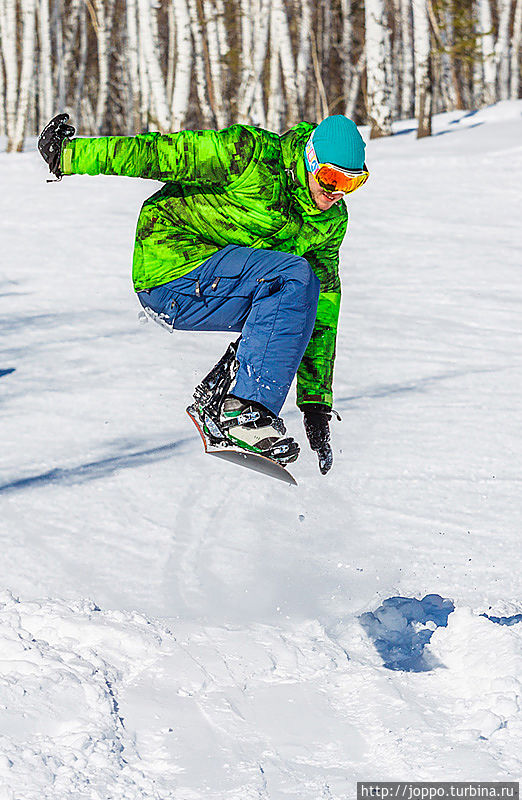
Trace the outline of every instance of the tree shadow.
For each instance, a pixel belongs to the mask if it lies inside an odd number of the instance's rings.
[[[353,395],[341,397],[336,400],[336,407],[342,408],[342,404],[347,404],[364,399],[375,399],[397,395],[418,392],[424,392],[439,383],[472,374],[492,373],[502,371],[506,368],[479,368],[481,369],[463,370],[457,370],[426,377],[406,384],[385,384],[361,393],[357,395]]]
[[[6,494],[22,490],[35,488],[51,484],[73,485],[80,484],[106,477],[124,469],[132,469],[147,464],[169,459],[173,453],[189,442],[194,441],[196,437],[190,436],[168,444],[153,448],[141,450],[86,463],[73,467],[51,469],[45,472],[12,480],[0,485],[0,494]]]

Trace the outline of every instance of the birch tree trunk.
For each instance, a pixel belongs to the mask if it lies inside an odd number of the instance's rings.
[[[204,23],[207,44],[209,77],[211,82],[211,93],[213,110],[218,128],[222,128],[226,126],[228,121],[228,114],[225,108],[223,89],[223,72],[222,55],[219,42],[217,22],[218,11],[216,0],[202,0],[203,7]]]
[[[3,62],[1,50],[1,24],[0,27],[0,100],[1,98],[0,107],[0,136],[6,136],[5,104],[4,102],[5,90],[5,86]],[[0,16],[2,13],[2,4],[0,0]]]
[[[22,46],[22,59],[20,77],[17,115],[12,148],[18,152],[22,152],[30,98],[33,88],[35,49],[36,9],[35,0],[21,0]]]
[[[276,48],[279,52],[286,100],[286,126],[292,126],[299,120],[298,97],[296,79],[296,65],[291,42],[287,12],[282,0],[272,0],[273,25],[271,25],[271,46]]]
[[[401,72],[401,116],[407,118],[414,115],[415,87],[413,37],[412,6],[410,0],[400,0],[400,12],[402,47]]]
[[[174,12],[175,24],[176,57],[174,82],[171,106],[171,129],[178,130],[184,127],[189,103],[191,82],[193,50],[190,28],[190,18],[186,0],[172,0],[171,6]]]
[[[413,0],[414,46],[416,98],[416,115],[418,123],[417,138],[431,135],[431,122],[433,107],[433,92],[431,68],[431,48],[429,24],[426,0]]]
[[[79,38],[80,42],[78,58],[77,73],[77,78],[75,90],[75,111],[74,118],[78,128],[81,128],[83,120],[84,94],[85,78],[87,69],[88,47],[87,20],[87,12],[86,5],[82,4],[79,14]]]
[[[511,80],[510,95],[511,99],[518,99],[520,88],[520,63],[519,59],[522,37],[522,0],[516,0],[513,29],[511,56]]]
[[[495,51],[494,39],[492,31],[492,27],[491,0],[478,0],[478,32],[480,36],[483,74],[482,75],[482,94],[483,102],[487,105],[494,103],[496,98],[496,74]]]
[[[248,123],[254,122],[261,125],[265,125],[265,115],[262,100],[262,84],[263,70],[267,54],[268,36],[270,21],[270,0],[251,0],[251,5],[243,0],[242,5],[242,13],[244,17],[248,12],[248,19],[242,19],[242,34],[241,53],[242,67],[241,71],[242,79],[238,92],[237,111],[238,121]],[[252,23],[254,18],[258,21],[256,27]]]
[[[165,133],[169,128],[170,115],[167,100],[165,83],[160,64],[160,51],[157,30],[157,10],[149,0],[138,0],[139,24],[139,32],[143,61],[148,79],[148,86],[150,90],[151,101],[155,123],[160,132]]]
[[[304,114],[308,79],[310,70],[309,66],[310,62],[311,49],[312,15],[312,11],[311,0],[301,0],[300,4],[301,8],[301,14],[299,32],[299,42],[298,46],[296,78],[299,107],[301,116]],[[344,60],[344,52],[340,55]],[[343,2],[349,2],[349,0],[343,0]]]
[[[498,35],[495,50],[497,69],[497,75],[498,95],[501,100],[505,100],[509,98],[509,81],[510,57],[509,26],[511,10],[511,0],[499,0],[498,6],[499,24]]]
[[[18,90],[18,66],[16,45],[17,35],[17,15],[16,0],[3,0],[3,4],[1,16],[1,42],[5,73],[5,105],[6,117],[7,149],[8,153],[13,149],[16,121]]]
[[[51,118],[53,114],[53,92],[51,66],[51,49],[50,26],[49,0],[39,0],[38,11],[38,38],[39,42],[38,63],[38,84],[39,88],[38,95],[38,128],[40,131]]]
[[[126,0],[126,22],[127,44],[126,48],[128,93],[127,98],[127,114],[129,127],[128,132],[132,134],[141,129],[142,123],[142,116],[140,112],[141,106],[141,88],[139,64],[137,9],[136,0]]]
[[[267,120],[267,127],[274,132],[280,132],[282,123],[281,75],[281,71],[277,32],[277,18],[272,4],[270,15],[270,51],[269,74],[269,86]]]
[[[106,0],[92,0],[96,14],[96,29],[97,45],[98,67],[98,90],[95,117],[95,130],[97,135],[101,135],[104,122],[108,94],[109,74],[109,48],[108,23],[107,16],[108,10]]]
[[[54,35],[54,41],[55,63],[53,79],[56,108],[64,109],[66,103],[65,54],[63,30],[63,0],[54,0],[52,8],[52,16],[51,29]]]
[[[365,0],[365,13],[367,92],[367,114],[371,124],[371,138],[392,135],[391,122],[392,118],[391,107],[391,76],[389,72],[389,43],[390,33],[385,20],[385,7],[384,0]]]
[[[454,41],[454,29],[452,16],[448,8],[444,8],[442,13],[444,18],[440,32],[442,51],[440,55],[440,62],[441,68],[440,83],[442,106],[441,110],[445,111],[455,108],[462,108],[463,106],[454,60],[450,54]],[[431,6],[431,0],[428,1]]]
[[[190,16],[192,33],[194,45],[194,55],[196,86],[201,113],[205,127],[210,127],[213,123],[213,113],[208,92],[208,81],[205,66],[204,43],[203,35],[196,0],[188,0],[188,7]]]

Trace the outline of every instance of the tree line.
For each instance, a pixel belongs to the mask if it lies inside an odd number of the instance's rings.
[[[302,119],[317,121],[331,113],[344,113],[359,123],[370,123],[372,137],[390,135],[393,119],[417,117],[419,136],[430,134],[433,112],[474,107],[520,96],[522,0],[0,0],[0,135],[6,135],[8,152],[22,150],[25,135],[35,135],[57,111],[69,111],[80,135],[132,134],[154,129],[164,132],[188,128],[224,127],[237,121],[281,131]]]

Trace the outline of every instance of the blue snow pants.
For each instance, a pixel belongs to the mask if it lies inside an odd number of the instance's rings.
[[[320,283],[306,259],[282,252],[228,245],[191,272],[166,284],[138,293],[141,304],[161,316],[162,322],[176,330],[241,332],[242,336],[237,354],[239,368],[233,395],[260,403],[278,416],[312,333],[316,316]]]

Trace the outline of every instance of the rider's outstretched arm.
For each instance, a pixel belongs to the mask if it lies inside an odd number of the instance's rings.
[[[205,184],[226,184],[234,180],[246,169],[255,152],[255,141],[248,129],[239,124],[221,131],[184,131],[168,134],[148,133],[131,137],[125,136],[113,136],[94,138],[76,138],[65,142],[62,150],[60,164],[63,174],[118,175],[184,183]]]

